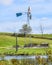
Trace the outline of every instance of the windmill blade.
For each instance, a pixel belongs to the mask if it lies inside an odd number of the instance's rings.
[[[31,9],[32,8],[28,7],[27,17],[30,19],[32,19],[31,10]]]

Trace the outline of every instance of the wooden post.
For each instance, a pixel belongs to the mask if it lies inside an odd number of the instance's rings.
[[[16,53],[18,49],[17,46],[17,33],[15,34],[16,38]]]

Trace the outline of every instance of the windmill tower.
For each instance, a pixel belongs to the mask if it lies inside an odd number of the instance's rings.
[[[27,23],[30,27],[30,21],[32,17],[31,14],[31,9],[29,5],[27,13]]]
[[[27,25],[30,26],[30,21],[32,16],[31,15],[31,9],[29,5],[27,12],[23,12],[22,14],[22,12],[16,13],[17,18],[18,17],[26,14],[27,16]],[[17,32],[16,35],[16,53],[18,49],[17,47],[18,43],[17,42]],[[30,37],[29,36],[29,38],[30,38]]]
[[[31,11],[31,7],[29,5],[27,13],[27,25],[30,26],[30,21],[32,18]],[[29,35],[29,43],[31,43],[31,35]]]

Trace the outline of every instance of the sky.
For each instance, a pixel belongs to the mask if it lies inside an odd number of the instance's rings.
[[[34,33],[37,34],[41,33],[41,31],[40,24],[42,27],[44,35],[45,34],[52,34],[52,0],[0,0],[0,32],[19,32],[19,29],[21,29],[23,24],[26,24],[27,22],[27,14],[23,14],[22,16],[18,17],[16,17],[16,13],[20,12],[25,13],[23,12],[27,12],[29,5],[31,8],[32,19],[28,22],[30,22],[30,26],[32,27],[32,32],[30,33]]]

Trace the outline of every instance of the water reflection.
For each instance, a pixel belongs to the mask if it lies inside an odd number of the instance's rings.
[[[6,56],[3,58],[7,60],[14,59],[19,59],[17,60],[24,59],[35,59],[37,57],[35,56]],[[42,58],[47,58],[47,56],[39,56]]]

